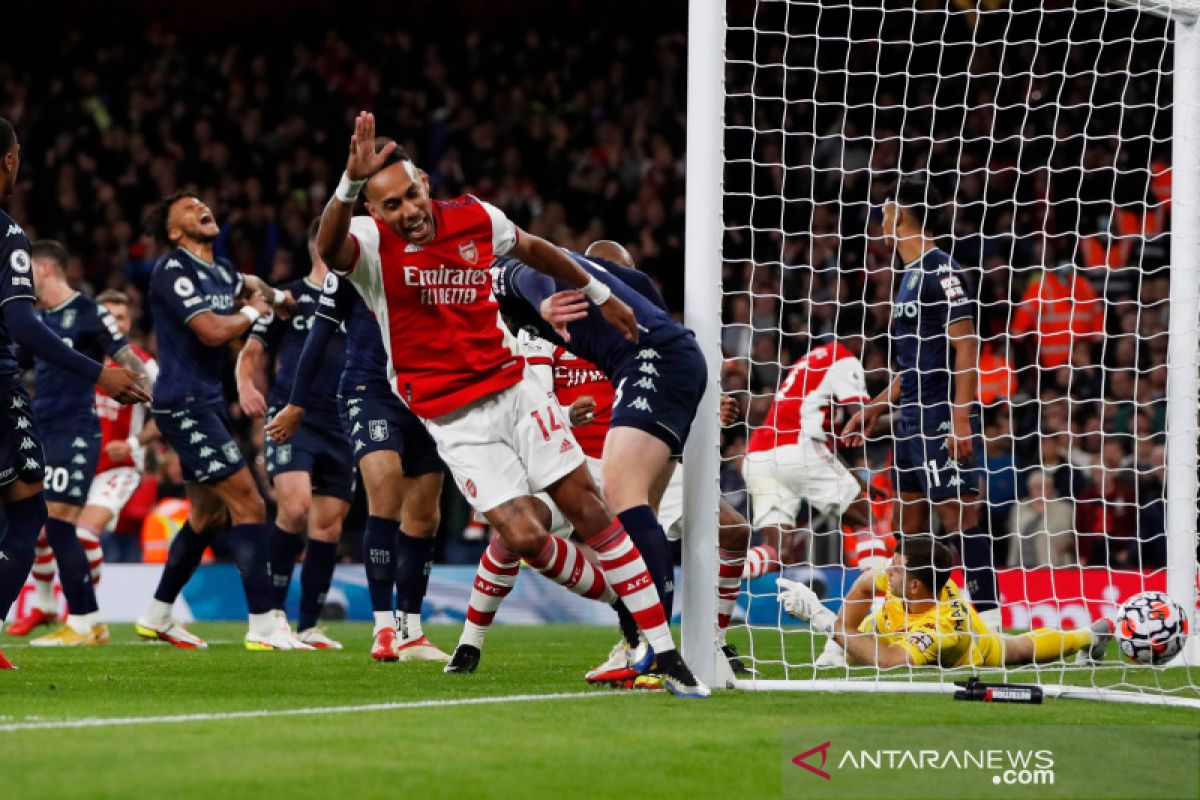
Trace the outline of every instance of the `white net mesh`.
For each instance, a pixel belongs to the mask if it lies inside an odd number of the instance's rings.
[[[834,611],[860,572],[860,559],[884,555],[901,529],[899,491],[933,493],[949,503],[912,502],[902,510],[956,550],[979,562],[959,536],[974,508],[995,571],[1002,625],[1011,633],[1040,628],[1076,629],[1115,615],[1123,599],[1146,590],[1166,591],[1167,557],[1165,428],[1170,270],[1173,23],[1143,7],[990,2],[934,4],[761,2],[728,6],[726,57],[724,324],[725,388],[741,405],[741,423],[724,430],[722,483],[726,499],[752,521],[760,543],[776,544],[784,576],[809,584]],[[979,428],[975,469],[943,471],[936,411],[954,396],[895,403],[862,448],[813,433],[810,405],[852,398],[826,368],[798,360],[835,340],[859,355],[871,398],[888,386],[907,347],[945,347],[945,319],[935,332],[920,327],[957,306],[953,284],[932,295],[916,284],[916,333],[893,329],[909,272],[883,228],[887,192],[901,174],[922,176],[947,199],[937,245],[958,263],[978,340]],[[1031,666],[913,668],[816,667],[826,641],[780,609],[772,572],[746,582],[729,636],[764,687],[777,680],[849,679],[871,683],[962,680],[964,671],[1007,674],[1012,680],[1132,690],[1151,697],[1199,697],[1195,671],[1134,666],[1120,661],[1114,644],[1098,668],[1069,657]],[[871,500],[852,501],[830,451],[871,489]],[[918,352],[917,385],[947,395]],[[835,429],[848,413],[835,401],[830,417]],[[979,581],[959,570],[957,583],[979,589]],[[875,653],[899,641],[875,634]],[[948,494],[936,482],[965,481]],[[749,563],[776,555],[759,547]],[[869,523],[851,524],[866,507]]]

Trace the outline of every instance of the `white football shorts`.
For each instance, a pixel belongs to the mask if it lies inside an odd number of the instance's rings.
[[[111,517],[104,532],[112,532],[123,508],[138,488],[142,477],[139,470],[131,466],[119,466],[94,475],[87,498],[86,505],[102,507],[110,511]]]
[[[753,510],[753,527],[792,527],[795,523],[801,500],[805,501],[817,512],[837,516],[863,493],[860,484],[822,442],[809,438],[802,438],[798,443],[779,446],[771,450],[746,453],[743,462],[743,475]]]

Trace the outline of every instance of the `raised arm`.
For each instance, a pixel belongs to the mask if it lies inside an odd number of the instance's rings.
[[[345,172],[333,196],[327,204],[322,214],[316,241],[318,253],[330,269],[344,274],[352,269],[358,256],[359,246],[349,232],[355,202],[364,183],[381,168],[387,157],[397,146],[391,141],[376,153],[375,146],[375,121],[372,113],[362,112],[356,117],[354,132],[351,138]]]

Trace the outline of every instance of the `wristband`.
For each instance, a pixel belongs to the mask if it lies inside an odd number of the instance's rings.
[[[271,305],[277,306],[283,304],[286,299],[286,293],[276,288],[272,288],[272,299],[269,301]]]
[[[612,293],[610,288],[605,284],[595,279],[595,276],[589,276],[589,281],[579,290],[597,305],[602,305],[610,298]]]
[[[364,180],[351,180],[344,172],[335,191],[335,197],[341,202],[350,204],[355,202],[365,182]]]
[[[243,306],[239,311],[239,313],[245,316],[250,322],[252,326],[262,315],[260,311],[252,306]]]

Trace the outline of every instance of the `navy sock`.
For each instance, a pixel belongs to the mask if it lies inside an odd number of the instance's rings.
[[[43,493],[39,492],[34,496],[17,501],[4,503],[0,508],[3,512],[7,523],[0,535],[0,620],[5,619],[12,604],[18,596],[30,572],[34,560],[37,538],[47,519],[47,510]]]
[[[398,522],[372,515],[368,517],[364,530],[363,543],[363,559],[373,611],[378,612],[385,611],[394,612],[393,587],[395,582],[398,541],[400,533]]]
[[[649,505],[641,505],[626,510],[616,515],[627,533],[640,552],[654,583],[668,621],[671,619],[673,608],[674,580],[674,567],[670,549],[665,534]]]
[[[154,596],[156,600],[172,605],[184,586],[190,579],[199,565],[211,537],[197,533],[187,521],[185,523],[172,539],[162,574]]]
[[[992,548],[992,538],[976,526],[962,532],[962,557],[967,586],[973,604],[978,612],[997,608],[997,591]]]
[[[303,631],[316,625],[330,586],[337,558],[337,543],[314,540],[309,541],[301,572],[301,587],[300,610],[297,629]]]
[[[272,583],[267,561],[267,542],[269,526],[261,523],[234,525],[229,530],[229,540],[234,554],[234,558],[241,576],[249,613],[254,614],[266,613],[272,610]]]
[[[272,608],[283,609],[285,604],[297,556],[304,550],[304,535],[288,532],[276,525],[272,525],[268,536],[267,555],[271,578]]]
[[[626,606],[622,600],[618,599],[612,606],[618,617],[618,623],[625,641],[632,647],[636,647],[639,640],[639,629],[636,620]]]
[[[395,574],[395,580],[397,591],[397,611],[401,612],[419,614],[428,585],[436,541],[434,537],[422,538],[412,537],[400,530],[399,534]]]
[[[78,538],[75,524],[49,517],[45,524],[46,537],[54,553],[64,594],[70,615],[82,615],[92,613],[98,610],[90,569],[86,554]]]

